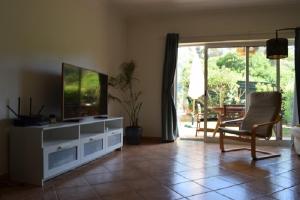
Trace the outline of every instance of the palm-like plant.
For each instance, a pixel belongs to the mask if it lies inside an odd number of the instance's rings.
[[[116,101],[121,104],[121,105],[124,109],[128,115],[130,122],[130,127],[139,127],[138,123],[139,113],[141,109],[143,103],[139,100],[141,95],[141,91],[136,89],[134,85],[138,80],[134,75],[136,66],[134,62],[130,61],[131,62],[126,62],[122,64],[121,63],[120,70],[121,70],[119,74],[114,77],[110,77],[109,80],[109,85],[113,88],[117,90],[118,90],[118,95],[112,95],[110,92],[109,97],[110,98]]]

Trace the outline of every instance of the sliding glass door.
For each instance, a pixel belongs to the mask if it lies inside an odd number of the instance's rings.
[[[282,135],[283,139],[290,139],[291,137],[291,128],[293,124],[293,113],[294,107],[293,103],[294,97],[295,73],[294,56],[294,47],[292,44],[288,49],[288,54],[289,54],[288,58],[287,58],[280,60],[280,80],[279,78],[280,86],[280,90],[282,93]]]
[[[277,72],[276,61],[274,60],[267,59],[266,56],[265,51],[266,53],[266,47],[262,46],[258,46],[260,47],[249,47],[249,75],[248,92],[261,91],[277,91]]]
[[[218,129],[221,121],[228,120],[240,117],[244,113],[246,100],[245,98],[246,90],[246,47],[228,47],[224,48],[208,48],[207,51],[207,121],[207,137],[213,137],[217,136]]]
[[[204,94],[205,90],[204,85],[204,46],[183,46],[179,48],[178,57],[176,79],[176,100],[177,114],[179,130],[180,137],[185,138],[204,137],[199,131],[197,133],[197,124],[199,129],[203,132],[204,130],[204,119],[203,115],[204,107]]]
[[[218,137],[218,128],[221,121],[243,117],[246,112],[248,104],[247,94],[256,91],[281,91],[283,96],[282,111],[282,124],[278,124],[277,128],[273,130],[277,139],[286,138],[290,138],[290,130],[292,122],[292,116],[294,92],[294,46],[289,46],[289,57],[278,61],[270,60],[266,58],[266,49],[264,43],[235,43],[233,44],[211,44],[187,46],[180,46],[179,50],[176,81],[176,101],[179,124],[179,131],[180,137],[187,138],[202,138],[206,139]],[[239,128],[233,124],[231,128]]]

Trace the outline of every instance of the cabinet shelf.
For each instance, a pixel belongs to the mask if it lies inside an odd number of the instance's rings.
[[[48,147],[62,145],[71,144],[79,140],[73,139],[74,140],[66,139],[59,139],[57,140],[52,140],[44,141],[43,143],[43,147]]]
[[[120,130],[120,128],[110,128],[106,129],[106,132],[112,132]]]
[[[81,133],[80,136],[81,139],[92,137],[99,136],[99,135],[103,135],[106,133]]]

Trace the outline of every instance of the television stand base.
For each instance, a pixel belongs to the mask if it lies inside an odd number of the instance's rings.
[[[64,122],[77,123],[81,121],[81,119],[69,119],[67,120],[62,121]]]
[[[107,116],[97,116],[93,118],[97,119],[107,119],[109,117]]]

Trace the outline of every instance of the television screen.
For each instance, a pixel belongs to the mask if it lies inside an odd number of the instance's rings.
[[[90,70],[75,66],[69,64],[63,63],[62,69],[63,85],[63,111],[62,115],[64,120],[69,119],[74,119],[81,118],[87,116],[102,116],[107,115],[107,87],[108,77],[107,75]]]

